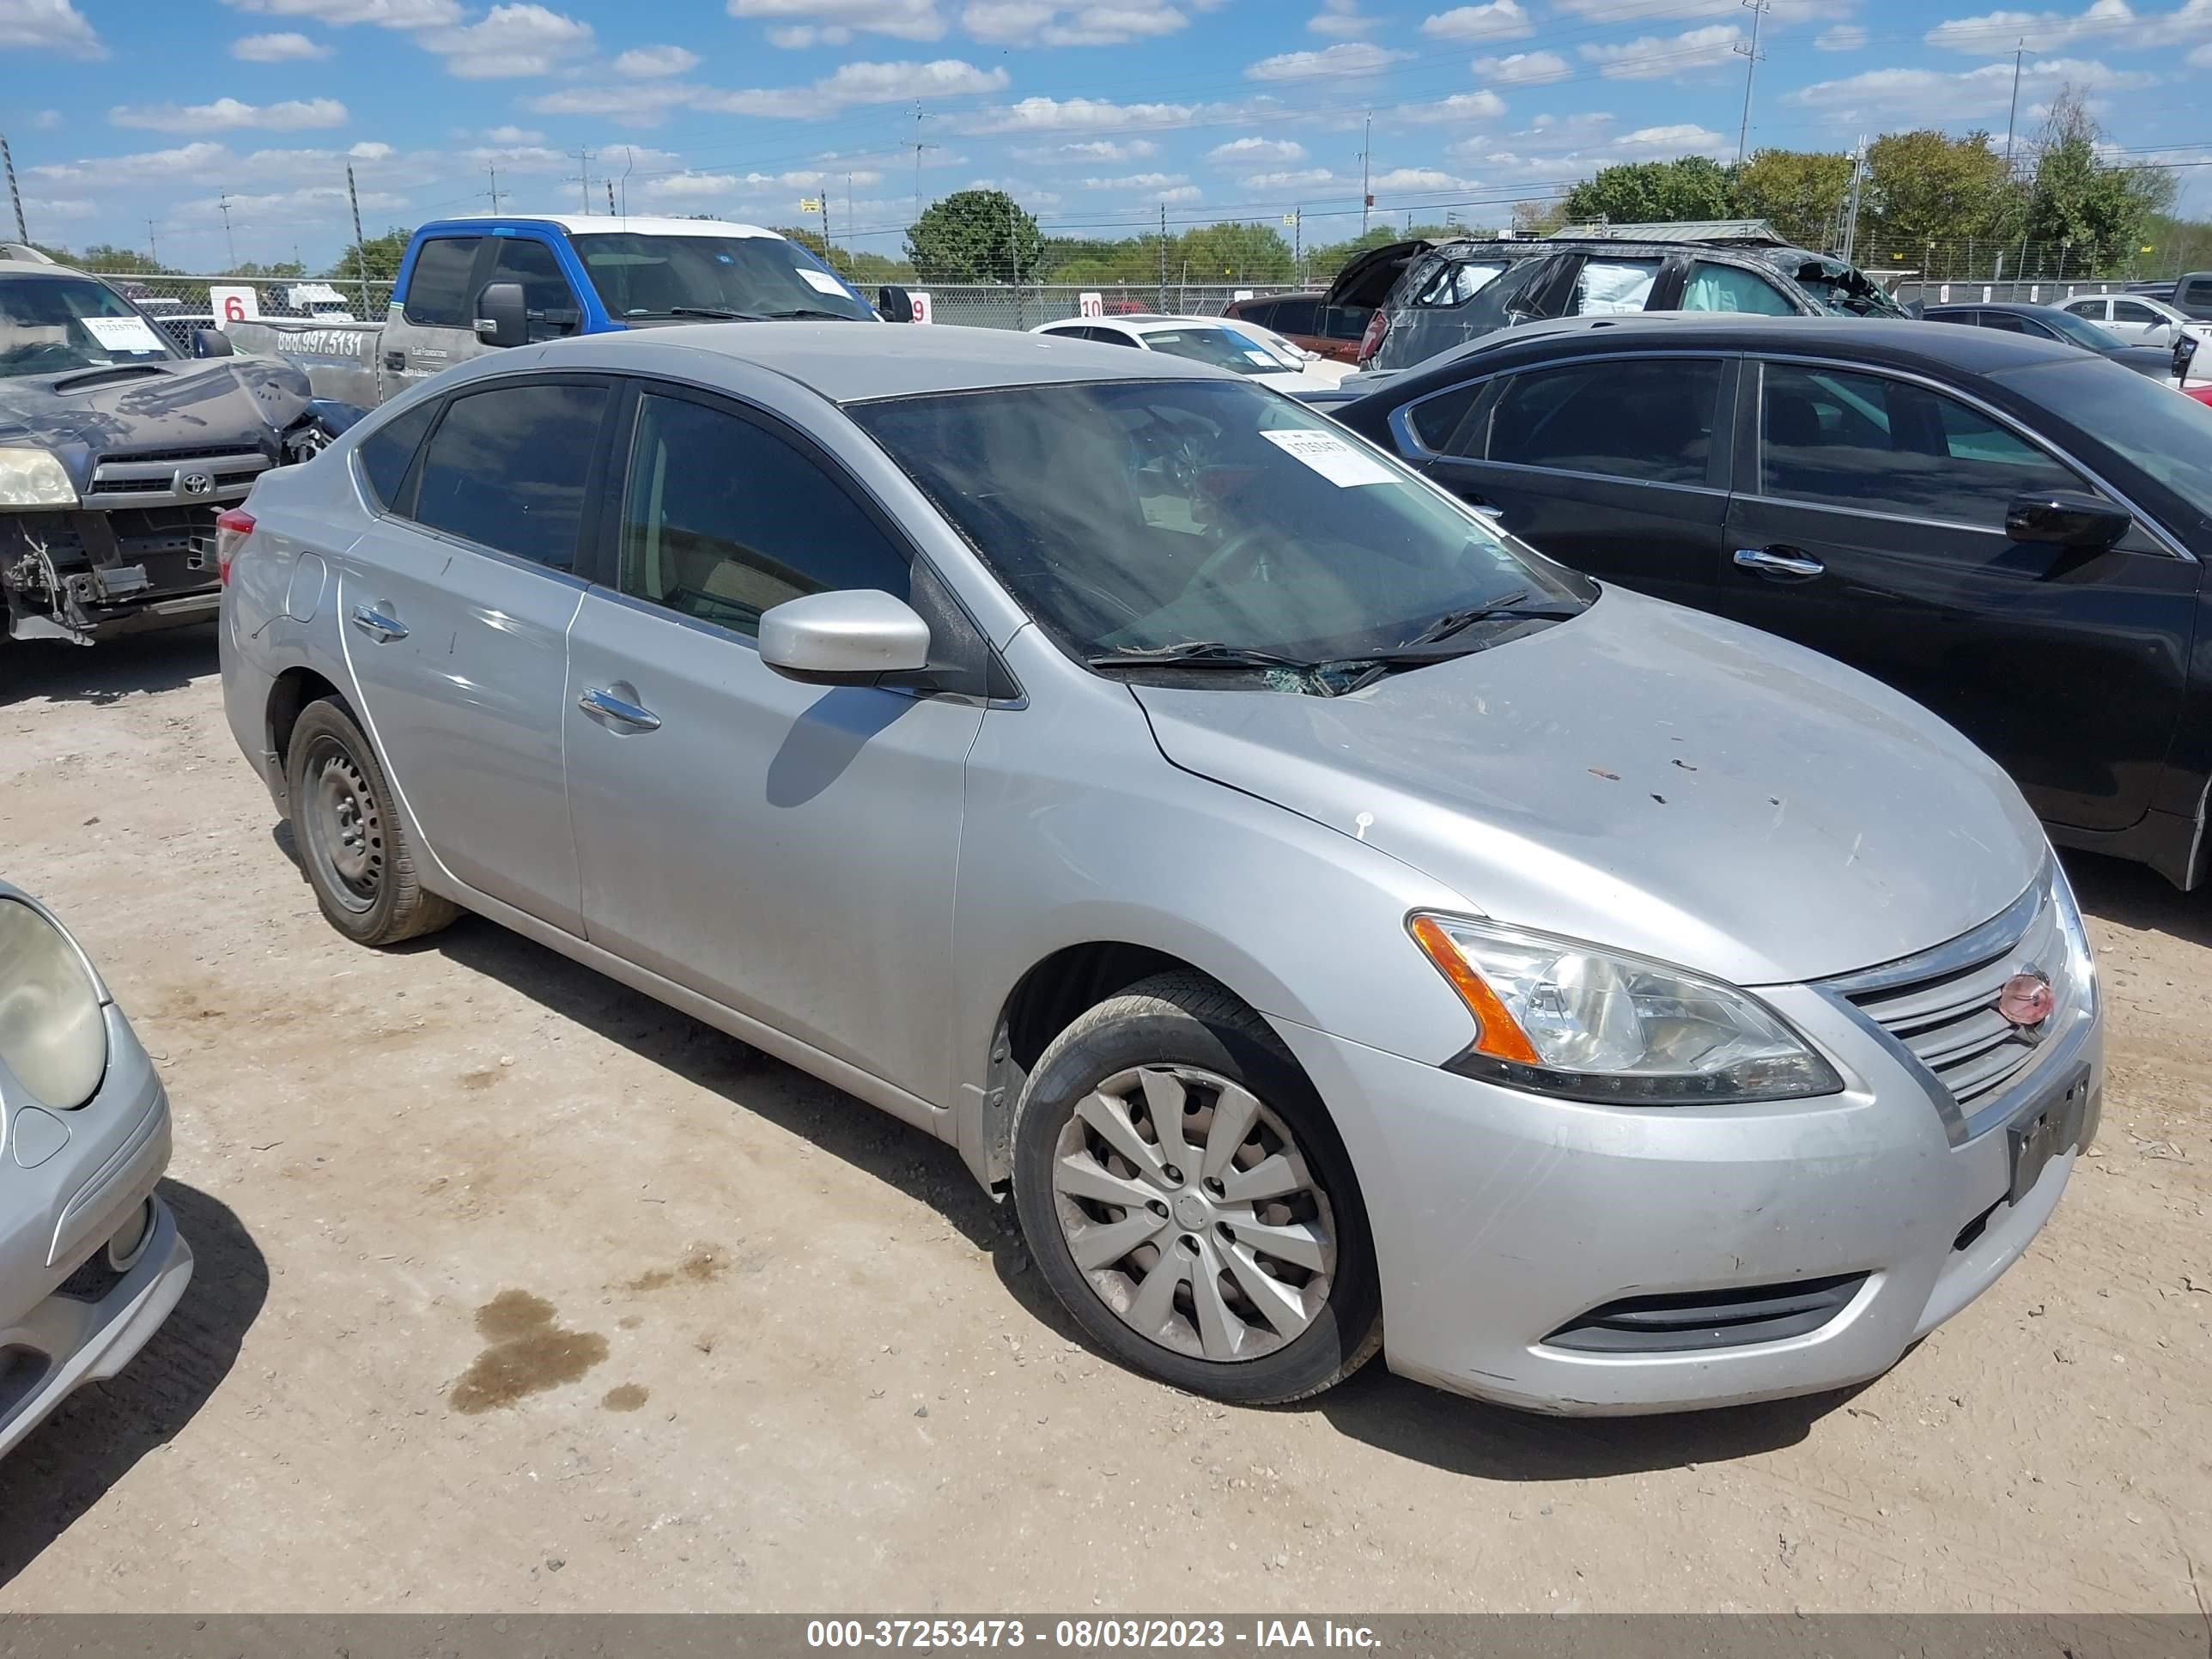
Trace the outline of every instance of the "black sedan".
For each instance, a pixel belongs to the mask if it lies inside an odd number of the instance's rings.
[[[2097,353],[2137,373],[2164,381],[2172,380],[2179,371],[2172,345],[2147,345],[2128,341],[2097,324],[2055,307],[2022,302],[1990,302],[1973,304],[1941,304],[1926,307],[1921,313],[1924,320],[1986,328],[2039,339],[2060,340]]]
[[[1523,541],[1577,569],[1793,638],[1881,678],[1945,716],[2009,769],[2057,840],[2147,861],[2185,888],[2212,871],[2205,813],[2212,766],[2212,410],[2072,347],[1984,329],[1893,327],[1820,319],[1647,318],[1540,324],[1494,337],[1405,374],[1331,413],[1407,459]]]

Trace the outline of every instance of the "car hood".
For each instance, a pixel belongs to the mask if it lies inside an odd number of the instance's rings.
[[[1440,665],[1391,676],[1351,696],[1328,698],[1255,689],[1133,686],[1163,750],[1175,764],[1341,830],[1449,885],[1487,916],[1638,952],[1750,986],[1817,979],[1899,957],[1954,938],[1993,916],[2028,886],[2048,857],[2045,835],[2012,781],[1956,732],[1910,701],[1855,671],[1754,630],[1615,588],[1577,618]]]
[[[2173,350],[2171,345],[2130,343],[2105,353],[2111,360],[2141,374],[2170,382],[2173,377],[2172,362]]]
[[[0,444],[32,444],[56,452],[82,491],[94,459],[104,453],[227,446],[274,453],[274,439],[304,415],[310,394],[305,374],[289,365],[252,357],[126,365],[112,369],[79,369],[59,374],[0,378]]]

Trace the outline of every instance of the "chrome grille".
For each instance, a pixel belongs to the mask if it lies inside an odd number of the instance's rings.
[[[2055,884],[2048,874],[2002,915],[1949,947],[1833,982],[1832,988],[1905,1047],[1941,1083],[1966,1117],[2033,1070],[2051,1045],[2048,1038],[2066,1029],[2080,1004]],[[1996,1010],[1997,997],[2008,979],[2035,971],[2049,979],[2057,1000],[2052,1014],[2034,1030],[2016,1026]]]
[[[270,463],[264,455],[229,447],[154,451],[137,455],[106,455],[100,458],[82,501],[90,510],[170,502],[185,505],[205,505],[243,495]],[[183,480],[189,474],[204,474],[210,483],[206,489],[193,494],[183,489]]]

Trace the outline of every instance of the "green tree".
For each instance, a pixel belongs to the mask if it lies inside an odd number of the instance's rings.
[[[1565,217],[1571,222],[1588,222],[1602,219],[1613,224],[1730,218],[1739,214],[1730,170],[1704,156],[1685,156],[1668,161],[1626,163],[1603,168],[1570,191],[1565,201]]]
[[[933,203],[907,233],[907,252],[921,282],[982,283],[1034,280],[1041,262],[1043,240],[1034,217],[1002,191],[966,189]]]
[[[250,261],[237,264],[230,274],[242,277],[259,279],[302,278],[306,274],[306,266],[296,259],[264,264]]]
[[[1735,189],[1738,211],[1744,216],[1770,220],[1787,240],[1814,250],[1829,247],[1848,196],[1852,167],[1851,157],[1841,153],[1759,149],[1735,173]]]
[[[2027,207],[2025,234],[2047,269],[2063,258],[2067,270],[2086,275],[2127,269],[2139,250],[2140,238],[2152,215],[2171,205],[2176,188],[2171,174],[2162,168],[2102,164],[2098,153],[2104,134],[2077,92],[2069,86],[2055,99],[2039,141],[2037,159]]]
[[[1307,279],[1323,287],[1358,254],[1409,240],[1456,240],[1489,233],[1476,233],[1461,226],[1431,223],[1415,226],[1409,230],[1383,223],[1374,224],[1363,236],[1308,249],[1306,254]]]
[[[80,256],[69,256],[64,250],[52,250],[57,258],[83,269],[106,273],[152,274],[173,274],[175,268],[161,263],[149,255],[132,249],[97,243],[88,246]]]
[[[1292,248],[1273,226],[1231,222],[1191,228],[1182,234],[1171,256],[1171,269],[1194,282],[1280,283],[1292,279]]]
[[[1861,241],[1870,252],[1880,249],[1910,260],[1929,242],[1944,243],[2003,234],[2014,204],[2004,156],[1991,149],[1988,132],[1978,131],[1957,140],[1933,129],[1881,135],[1868,149],[1866,178],[1862,185]]]
[[[373,283],[394,281],[412,234],[411,230],[393,227],[380,236],[366,238],[358,245],[349,245],[324,276],[327,281],[357,280],[362,273],[360,266],[365,264],[367,278]]]

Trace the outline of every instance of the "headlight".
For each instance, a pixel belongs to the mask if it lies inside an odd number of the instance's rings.
[[[0,447],[0,507],[74,507],[78,502],[78,495],[58,459],[47,450],[27,447]]]
[[[1476,1036],[1452,1067],[1528,1091],[1590,1103],[1673,1106],[1782,1099],[1835,1093],[1844,1086],[1834,1070],[1777,1016],[1746,993],[1686,971],[1566,939],[1484,921],[1417,915],[1409,924],[1415,940],[1457,992],[1477,1023]]]
[[[81,1106],[98,1090],[106,1063],[106,1034],[99,994],[74,946],[58,928],[30,906],[11,899],[0,899],[0,1060],[39,1103],[62,1110]]]

